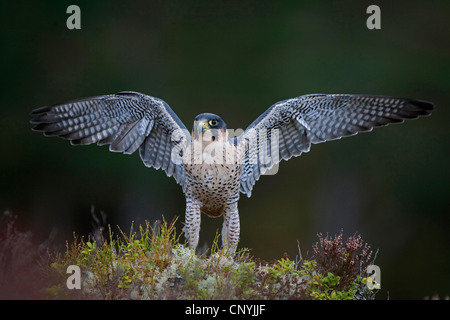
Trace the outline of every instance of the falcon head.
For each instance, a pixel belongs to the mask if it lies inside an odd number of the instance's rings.
[[[220,139],[218,138],[226,137],[227,131],[227,127],[225,122],[217,115],[210,113],[202,113],[195,117],[192,132],[192,136],[197,140],[201,138],[203,140],[214,141]]]

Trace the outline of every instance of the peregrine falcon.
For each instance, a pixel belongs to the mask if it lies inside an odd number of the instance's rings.
[[[331,94],[311,94],[280,101],[272,105],[239,136],[231,136],[225,123],[217,114],[205,113],[196,116],[191,133],[164,100],[136,92],[125,91],[119,93],[75,100],[60,104],[41,107],[32,111],[34,130],[41,131],[47,136],[57,136],[70,140],[72,145],[85,145],[93,143],[100,145],[110,144],[109,151],[131,154],[139,149],[140,158],[146,166],[164,170],[169,177],[173,176],[184,192],[186,204],[184,232],[188,244],[195,249],[199,240],[201,212],[211,217],[224,217],[222,232],[223,247],[231,252],[235,251],[239,240],[240,228],[238,209],[239,195],[243,193],[250,197],[253,186],[264,172],[280,162],[298,156],[310,150],[311,145],[352,135],[392,123],[400,123],[407,119],[430,115],[434,108],[433,103],[420,100],[369,95]]]

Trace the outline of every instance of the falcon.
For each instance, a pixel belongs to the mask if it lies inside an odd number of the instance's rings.
[[[288,160],[310,150],[311,145],[352,135],[390,124],[429,115],[434,109],[433,103],[420,100],[369,95],[335,94],[309,94],[277,102],[269,108],[238,136],[231,134],[225,122],[217,115],[205,112],[196,117],[190,132],[164,100],[137,92],[125,91],[119,93],[81,99],[35,109],[31,114],[34,130],[43,132],[45,136],[57,136],[70,140],[72,145],[86,145],[90,144],[109,145],[109,151],[131,154],[139,149],[140,158],[146,166],[164,170],[168,177],[172,176],[181,187],[186,199],[185,221],[183,230],[189,246],[194,249],[198,246],[201,217],[201,212],[211,217],[224,217],[222,232],[222,246],[233,253],[238,245],[240,231],[238,203],[240,192],[250,197],[254,185],[260,176],[283,160]]]

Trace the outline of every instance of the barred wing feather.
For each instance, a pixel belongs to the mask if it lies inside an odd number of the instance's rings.
[[[238,143],[246,143],[245,155],[243,162],[240,191],[250,197],[253,186],[260,176],[266,170],[282,160],[287,160],[310,150],[310,145],[354,135],[360,132],[370,131],[376,127],[385,126],[391,123],[400,123],[407,119],[430,115],[435,106],[430,102],[418,100],[367,95],[329,94],[310,94],[278,102],[273,105],[249,126],[242,135],[238,137]],[[258,132],[278,132],[279,143],[275,146],[266,139],[259,138]],[[262,148],[264,152],[260,152]]]
[[[171,151],[175,145],[186,143],[190,140],[190,136],[185,126],[172,110],[167,103],[160,99],[136,92],[126,91],[115,94],[100,96],[70,101],[66,103],[43,107],[33,110],[31,123],[35,125],[34,130],[41,131],[47,136],[57,136],[70,140],[72,145],[85,145],[95,143],[99,145],[109,144],[110,151],[131,154],[138,149],[142,160],[146,166],[164,170],[168,176],[173,176],[177,182],[184,187],[184,168],[182,164],[174,163],[171,158]],[[172,139],[174,130],[178,132],[177,139]]]

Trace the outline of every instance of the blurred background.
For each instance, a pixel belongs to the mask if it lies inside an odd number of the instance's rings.
[[[450,1],[75,1],[3,1],[0,5],[1,72],[0,131],[2,146],[0,161],[0,209],[17,215],[20,229],[32,231],[36,241],[44,241],[53,229],[58,231],[55,241],[64,249],[65,241],[73,239],[73,232],[88,235],[92,230],[91,206],[106,213],[108,223],[128,231],[132,221],[136,224],[178,216],[179,231],[184,217],[185,203],[181,188],[163,172],[144,167],[137,153],[130,156],[108,152],[108,147],[89,146],[74,147],[66,140],[45,137],[31,129],[29,112],[36,107],[78,98],[130,90],[142,92],[165,100],[189,129],[196,114],[204,112],[218,113],[233,129],[245,128],[276,101],[311,93],[361,93],[416,98],[434,102],[438,108],[431,117],[375,130],[371,133],[312,146],[311,152],[281,164],[275,176],[263,176],[255,186],[250,200],[242,194],[239,206],[241,221],[241,247],[251,248],[254,255],[267,260],[281,258],[284,252],[294,259],[300,245],[304,258],[308,257],[319,232],[335,235],[343,228],[345,238],[359,232],[378,254],[375,262],[381,269],[381,289],[377,299],[420,299],[437,293],[442,297],[450,294],[449,171],[450,31]],[[203,215],[200,245],[210,245],[216,231],[221,229],[222,219],[211,219]],[[366,9],[372,3],[381,7],[381,30],[368,30]],[[66,7],[76,3],[81,9],[81,30],[68,30]]]

